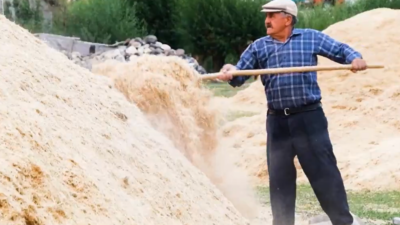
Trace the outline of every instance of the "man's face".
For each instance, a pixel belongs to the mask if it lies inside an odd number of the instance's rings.
[[[280,12],[268,12],[267,14],[266,12],[265,26],[267,30],[267,35],[273,35],[279,33],[284,30],[287,26],[289,26],[291,22],[290,17]]]

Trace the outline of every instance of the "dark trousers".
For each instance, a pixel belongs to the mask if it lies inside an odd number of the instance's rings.
[[[297,175],[294,163],[294,157],[297,156],[304,172],[307,177],[322,208],[329,217],[333,225],[351,225],[353,221],[353,217],[350,213],[345,190],[342,178],[336,163],[336,159],[332,147],[328,131],[328,122],[321,107],[316,110],[294,114],[288,116],[282,115],[267,115],[267,160],[270,183],[270,195],[273,218],[273,225],[294,225],[296,190],[296,179]]]

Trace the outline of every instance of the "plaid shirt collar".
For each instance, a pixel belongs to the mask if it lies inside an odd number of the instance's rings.
[[[288,40],[292,37],[295,36],[301,35],[303,32],[304,31],[294,28],[292,31],[292,32],[289,39]],[[276,42],[276,40],[272,38],[272,37],[268,35],[264,40],[267,42]]]

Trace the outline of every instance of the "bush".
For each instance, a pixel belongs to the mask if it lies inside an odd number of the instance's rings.
[[[86,0],[82,1],[78,1],[68,4],[55,15],[54,24],[54,32],[59,34],[79,37],[85,41],[111,44],[129,38],[145,35],[144,34],[143,24],[136,18],[136,14],[135,4],[131,5],[125,0]]]
[[[230,62],[235,63],[243,51],[248,45],[248,41],[252,41],[265,35],[265,30],[264,23],[265,15],[260,12],[262,6],[267,1],[263,0],[178,0],[175,22],[177,21],[176,27],[179,37],[180,43],[191,53],[195,54],[206,69],[215,71],[219,70],[224,63]],[[319,5],[310,7],[303,6],[299,6],[299,12],[297,28],[311,28],[319,30],[323,30],[335,23],[344,20],[362,12],[380,7],[384,7],[400,9],[400,0],[359,0],[354,3],[347,2],[335,6]],[[211,60],[211,66],[207,65]]]
[[[129,0],[130,5],[136,5],[136,14],[137,18],[145,23],[146,27],[147,34],[152,34],[157,36],[158,40],[163,43],[167,43],[173,48],[180,48],[179,43],[176,37],[176,33],[174,28],[175,24],[174,20],[174,16],[177,0]]]
[[[235,63],[250,41],[253,41],[265,35],[264,19],[265,15],[260,12],[261,7],[267,0],[123,0],[82,0],[67,5],[60,13],[55,15],[56,33],[78,36],[87,41],[110,43],[148,34],[155,34],[161,42],[169,44],[172,48],[184,48],[186,52],[193,54],[206,69],[215,71],[219,70],[224,63]],[[328,7],[323,5],[312,7],[299,6],[299,22],[295,27],[302,28],[310,28],[322,30],[335,23],[353,16],[364,11],[380,7],[400,8],[400,0],[359,0],[353,4],[349,3]],[[211,62],[209,67],[207,62]]]
[[[319,5],[311,8],[303,7],[299,7],[299,22],[295,27],[304,28],[311,28],[319,30],[323,30],[333,24],[344,20],[363,12],[377,8],[384,7],[396,9],[400,9],[400,1],[396,0],[359,0],[354,3],[350,3],[346,2],[342,4],[330,7]]]
[[[358,12],[363,12],[359,10],[363,10],[364,11],[383,7],[395,9],[400,9],[400,1],[396,0],[360,0],[362,1],[358,1],[354,6],[359,8]]]
[[[266,1],[262,0],[178,0],[178,4],[176,12],[177,29],[181,42],[189,52],[198,56],[200,63],[208,56],[212,58],[212,66],[214,71],[219,70],[224,63],[227,55],[239,55],[247,46],[249,41],[252,41],[265,34],[264,22],[263,15],[260,11],[260,6]]]
[[[14,0],[11,2],[7,0],[4,4],[4,13],[7,18],[13,21],[31,32],[37,32],[42,30],[43,19],[43,15],[41,6],[39,0],[32,1],[26,0]],[[13,17],[11,10],[13,7],[15,13]]]

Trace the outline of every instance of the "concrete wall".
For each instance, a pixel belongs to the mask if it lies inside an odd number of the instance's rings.
[[[4,15],[4,0],[0,0],[0,14]]]
[[[39,33],[34,35],[45,42],[51,47],[55,49],[60,51],[63,50],[69,53],[75,52],[79,52],[82,56],[86,56],[90,54],[90,51],[91,45],[95,53],[99,52],[102,52],[108,50],[114,49],[117,47],[113,47],[105,44],[86,42],[80,40],[80,38],[76,37],[69,37],[58,35],[43,33]]]

